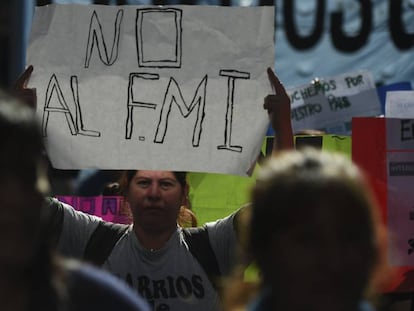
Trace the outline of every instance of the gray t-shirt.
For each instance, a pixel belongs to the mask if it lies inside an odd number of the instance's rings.
[[[154,311],[184,311],[188,310],[207,311],[220,310],[220,302],[217,292],[213,287],[203,269],[191,253],[183,237],[182,230],[179,226],[164,247],[155,251],[147,250],[141,245],[133,231],[131,226],[117,243],[102,267],[124,280],[146,299],[152,306]],[[69,257],[82,258],[85,247],[88,241],[101,219],[75,210],[71,206],[64,204],[64,210],[63,227],[59,242],[58,248],[61,254]],[[211,245],[222,273],[227,274],[232,268],[237,240],[233,225],[234,213],[226,218],[206,224]]]

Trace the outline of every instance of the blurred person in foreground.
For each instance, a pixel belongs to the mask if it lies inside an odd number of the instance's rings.
[[[389,273],[386,263],[386,235],[385,228],[377,214],[377,207],[364,178],[358,168],[342,154],[329,153],[309,148],[302,151],[285,151],[269,159],[258,174],[257,182],[252,191],[252,205],[249,229],[245,234],[244,240],[259,271],[259,282],[243,282],[240,277],[234,278],[228,286],[225,302],[227,310],[268,311],[272,310],[295,311],[360,311],[373,310],[368,298],[383,286]]]
[[[31,310],[54,311],[113,310],[149,311],[148,304],[116,278],[95,268],[73,261],[64,260],[56,255],[53,242],[48,235],[45,221],[48,217],[43,213],[48,209],[42,208],[49,185],[46,177],[42,138],[33,110],[0,90],[0,242],[2,249],[0,253],[0,311],[27,311]]]

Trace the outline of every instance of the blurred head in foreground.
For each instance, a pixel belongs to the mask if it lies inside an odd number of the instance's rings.
[[[41,209],[44,192],[47,191],[48,182],[42,159],[43,155],[43,146],[39,128],[34,116],[34,111],[30,108],[4,93],[0,92],[0,232],[2,251],[0,257],[0,266],[6,272],[11,272],[15,269],[19,270],[33,262],[36,252],[39,248],[38,244],[43,242],[40,236]]]
[[[260,272],[262,293],[266,298],[262,301],[265,310],[357,310],[367,291],[378,282],[377,274],[384,276],[385,266],[385,230],[379,218],[370,191],[360,171],[349,159],[342,155],[329,153],[312,149],[305,149],[301,151],[291,151],[283,152],[269,160],[260,171],[252,193],[252,211],[249,230],[246,239],[249,249]]]

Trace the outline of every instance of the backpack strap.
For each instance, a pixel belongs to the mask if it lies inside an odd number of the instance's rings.
[[[104,263],[111,253],[114,246],[129,227],[128,225],[113,223],[102,221],[91,235],[84,252],[83,259],[95,265],[100,266]],[[207,229],[201,227],[195,227],[193,228],[186,228],[182,229],[184,239],[188,246],[190,251],[199,263],[207,275],[215,290],[219,288],[218,282],[221,275],[217,259],[211,247]]]
[[[127,230],[129,227],[129,225],[101,221],[89,239],[87,244],[83,255],[83,259],[97,266],[102,266],[112,251],[115,245],[121,237]]]
[[[184,238],[192,254],[197,260],[204,270],[213,286],[217,291],[219,288],[219,280],[222,275],[214,252],[211,246],[207,229],[204,227],[194,227],[190,228],[183,228],[182,230]]]

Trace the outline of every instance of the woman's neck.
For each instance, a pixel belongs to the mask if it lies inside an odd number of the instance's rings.
[[[139,241],[143,247],[149,250],[157,250],[162,248],[168,241],[171,237],[173,233],[177,230],[177,226],[162,230],[147,230],[138,225],[134,224],[133,229],[136,236]]]

